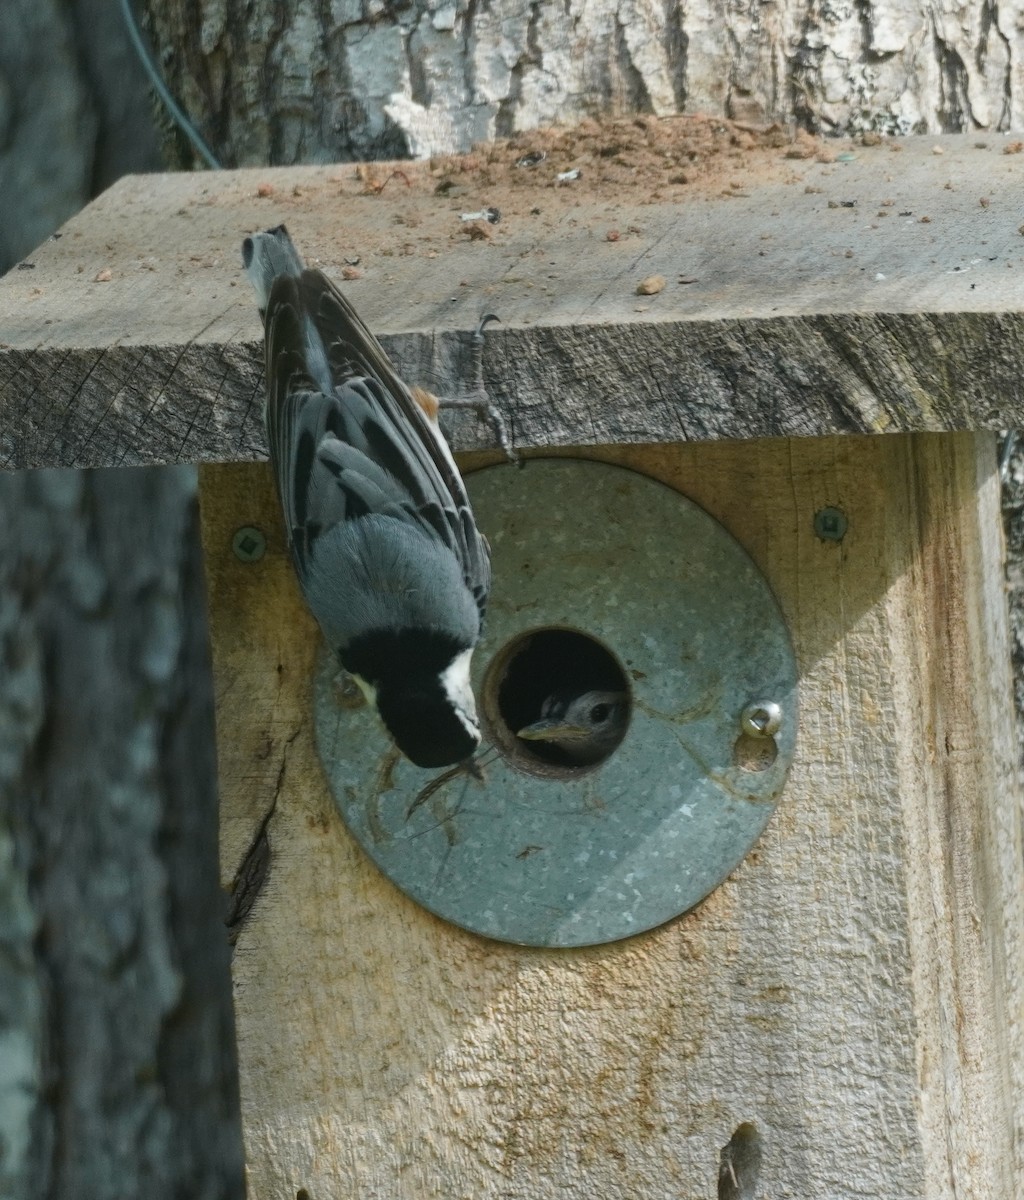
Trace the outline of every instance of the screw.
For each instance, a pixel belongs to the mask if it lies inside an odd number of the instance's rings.
[[[741,716],[741,725],[743,733],[753,738],[771,738],[781,727],[783,714],[781,708],[777,703],[770,701],[748,703]]]
[[[265,535],[258,528],[250,526],[243,526],[234,533],[231,544],[233,553],[241,562],[250,563],[258,561],[263,557],[266,549],[266,542]]]
[[[848,521],[846,515],[841,509],[829,506],[821,509],[815,513],[813,525],[815,534],[823,541],[841,541],[845,535],[848,527]]]

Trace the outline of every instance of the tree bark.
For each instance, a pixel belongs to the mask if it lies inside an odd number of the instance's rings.
[[[242,1195],[242,1164],[223,897],[217,885],[215,758],[201,563],[196,532],[194,470],[166,470],[0,474],[0,987],[0,1196],[28,1200],[103,1200],[123,1197],[220,1199]],[[20,0],[5,4],[0,71],[0,273],[31,250],[91,197],[125,172],[157,169],[161,162],[142,70],[125,38],[119,12],[109,0]]]
[[[143,71],[126,39],[117,6],[109,0],[9,0],[4,5],[3,35],[0,39],[0,212],[0,274],[22,258],[100,191],[125,172],[159,170],[162,163]]]
[[[344,0],[330,5],[291,0],[147,0],[148,23],[170,85],[226,166],[412,157],[465,151],[475,142],[550,123],[571,123],[595,113],[703,111],[752,122],[795,122],[812,132],[936,133],[1019,128],[1024,122],[1024,36],[1013,7],[938,0],[919,7],[891,0],[834,5],[812,0],[783,0],[779,3],[659,0],[570,0],[564,3],[458,0]]]
[[[0,665],[5,683],[0,699],[0,999],[3,1011],[0,1086],[0,1195],[16,1197],[226,1197],[240,1194],[240,1161],[222,897],[217,886],[215,760],[192,471],[163,469],[37,472],[0,476]]]

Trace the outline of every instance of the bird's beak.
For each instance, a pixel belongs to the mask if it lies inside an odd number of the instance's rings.
[[[537,721],[517,731],[516,736],[524,740],[537,741],[552,741],[579,740],[591,736],[591,731],[581,726],[548,718]]]

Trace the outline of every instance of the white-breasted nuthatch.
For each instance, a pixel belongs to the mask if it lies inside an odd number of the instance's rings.
[[[541,707],[541,719],[518,730],[516,736],[524,740],[541,742],[558,747],[573,765],[589,765],[604,759],[621,741],[628,719],[628,701],[626,692],[591,690],[583,693],[557,693],[546,698]]]
[[[243,263],[256,291],[265,326],[267,393],[265,416],[268,444],[294,564],[302,591],[330,646],[377,711],[400,751],[417,766],[435,768],[467,760],[479,746],[480,730],[470,680],[470,659],[481,630],[491,579],[488,547],[476,526],[464,485],[437,421],[437,398],[402,383],[383,349],[333,283],[320,271],[306,268],[283,225],[244,239]]]

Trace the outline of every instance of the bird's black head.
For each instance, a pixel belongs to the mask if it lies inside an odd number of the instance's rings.
[[[399,749],[414,765],[424,768],[438,768],[456,764],[469,758],[478,748],[480,741],[479,731],[471,731],[471,720],[457,710],[438,682],[436,686],[426,683],[417,687],[388,688],[379,690],[376,699],[378,713]]]

